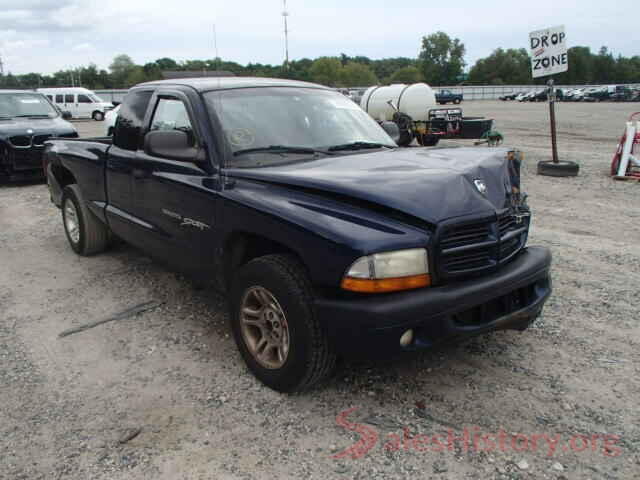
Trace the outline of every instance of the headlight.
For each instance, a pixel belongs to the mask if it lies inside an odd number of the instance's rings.
[[[346,273],[341,283],[342,289],[358,292],[379,293],[419,288],[429,286],[431,282],[429,271],[427,250],[420,248],[381,253],[366,256],[360,258],[354,262]]]

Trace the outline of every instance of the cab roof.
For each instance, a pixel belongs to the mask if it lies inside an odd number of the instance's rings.
[[[257,77],[201,77],[199,78],[191,78],[164,80],[148,82],[136,85],[134,88],[154,86],[152,87],[173,86],[186,86],[191,87],[200,92],[229,89],[260,87],[297,87],[323,89],[329,89],[329,87],[307,82],[284,79]]]

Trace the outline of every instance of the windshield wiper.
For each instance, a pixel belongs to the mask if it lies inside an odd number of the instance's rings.
[[[395,148],[387,144],[384,144],[372,142],[356,141],[358,142],[353,142],[344,144],[331,146],[326,150],[330,151],[351,150],[369,149],[386,148]]]
[[[239,150],[234,152],[233,155],[236,156],[244,154],[264,152],[269,153],[320,153],[330,155],[330,151],[308,147],[299,146],[271,145],[271,146],[251,148]]]

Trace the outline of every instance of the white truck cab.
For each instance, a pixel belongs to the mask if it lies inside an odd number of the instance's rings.
[[[60,110],[71,112],[73,118],[92,118],[97,121],[104,120],[106,112],[114,108],[113,104],[103,100],[89,89],[78,87],[62,88],[41,88],[36,90],[47,96]]]

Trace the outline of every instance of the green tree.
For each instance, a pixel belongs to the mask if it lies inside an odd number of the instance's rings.
[[[349,62],[342,68],[341,75],[341,85],[347,87],[353,87],[362,86],[362,87],[374,85],[378,83],[378,79],[370,67],[364,64],[353,62]]]
[[[116,56],[113,61],[109,67],[114,83],[119,87],[126,87],[127,78],[132,71],[136,66],[131,57],[125,54],[121,54]]]
[[[309,70],[311,78],[314,82],[333,87],[338,85],[341,79],[342,65],[339,59],[334,57],[320,57],[314,61]]]
[[[407,66],[402,68],[401,68],[392,74],[388,79],[386,83],[392,84],[397,83],[402,83],[409,84],[423,82],[424,80],[423,76],[421,72],[417,67],[413,66]]]
[[[532,80],[530,70],[530,58],[527,52],[524,48],[518,49],[510,49],[504,50],[498,47],[492,54],[485,58],[479,59],[469,72],[469,81],[475,83],[497,85],[505,84],[509,85],[530,84]]]
[[[422,47],[419,56],[421,67],[424,77],[429,84],[434,85],[451,85],[456,83],[458,77],[462,74],[465,65],[464,58],[466,50],[464,45],[458,38],[452,39],[445,33],[440,31],[422,38]]]
[[[398,70],[410,66],[418,66],[417,60],[415,59],[404,57],[398,57],[394,58],[390,58],[377,60],[373,60],[370,64],[374,72],[379,79],[387,79]]]
[[[616,62],[612,54],[608,50],[607,46],[602,46],[598,54],[594,59],[593,69],[594,81],[600,83],[605,83],[616,80],[614,77],[616,68]]]

